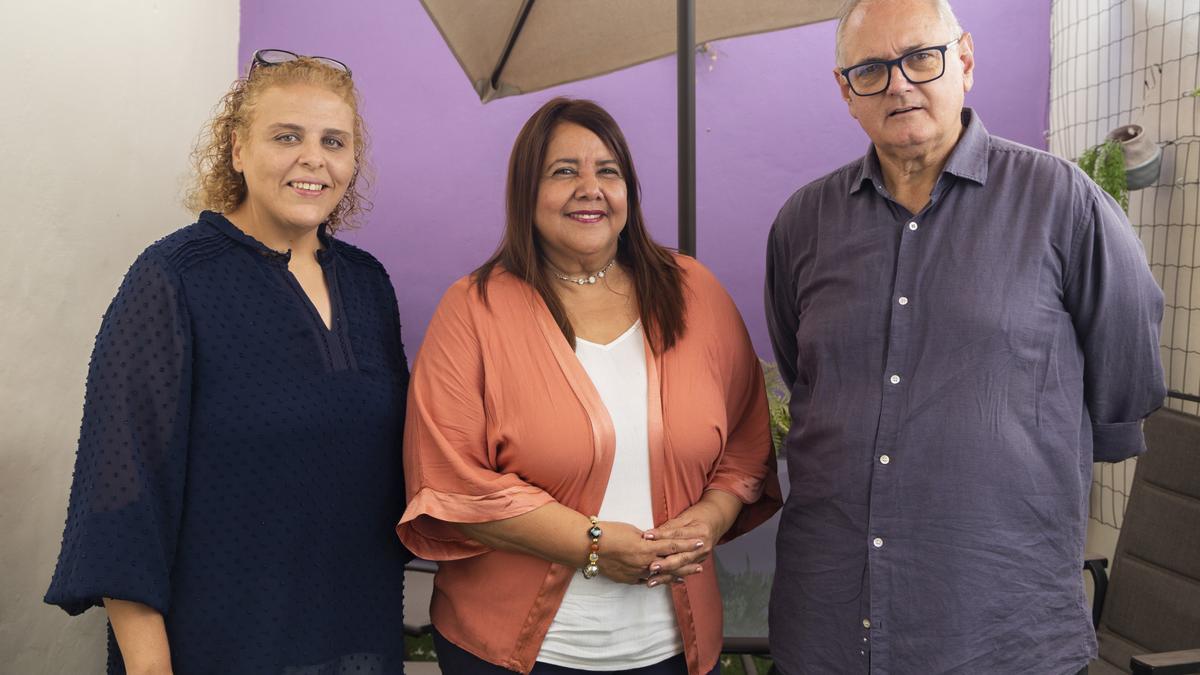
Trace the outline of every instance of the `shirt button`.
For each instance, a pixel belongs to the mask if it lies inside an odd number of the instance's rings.
[[[871,622],[869,618],[865,618],[862,620],[862,624],[865,629],[869,629],[871,626]]]
[[[890,463],[890,456],[886,454],[884,454],[880,456],[879,460],[881,464],[886,465]]]
[[[908,222],[908,227],[910,231],[916,231],[918,228],[918,224],[915,222]]]
[[[908,304],[909,301],[907,297],[903,296],[902,296],[898,298],[898,303],[903,306]]]
[[[889,379],[889,381],[893,384],[898,384],[900,383],[901,379],[899,375],[893,374]]]
[[[872,543],[874,547],[878,549],[882,547],[884,542],[883,542],[882,538],[878,537],[874,538]]]

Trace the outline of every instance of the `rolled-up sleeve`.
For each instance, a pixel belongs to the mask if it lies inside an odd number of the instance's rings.
[[[1116,462],[1139,454],[1146,450],[1140,421],[1161,406],[1165,392],[1158,337],[1163,313],[1163,295],[1149,270],[1143,249],[1122,210],[1108,195],[1091,185],[1073,235],[1071,257],[1065,281],[1064,304],[1070,314],[1084,358],[1084,398],[1091,421],[1094,461]]]
[[[487,411],[484,356],[475,314],[488,312],[466,278],[449,289],[432,318],[413,369],[408,393],[404,445],[404,468],[408,505],[396,528],[399,538],[415,555],[432,560],[462,559],[484,553],[491,549],[465,536],[450,523],[480,523],[515,517],[555,501],[548,493],[515,475],[498,471],[496,459],[498,441]]]
[[[44,602],[60,606],[70,614],[78,614],[108,597],[142,603],[165,615],[169,612],[172,570],[181,519],[185,481],[191,382],[191,344],[188,315],[177,276],[163,259],[149,249],[131,267],[105,315],[95,343],[88,374],[82,424],[61,552]]]

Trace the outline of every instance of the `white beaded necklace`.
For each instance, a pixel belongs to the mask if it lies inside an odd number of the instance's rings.
[[[579,285],[595,284],[600,279],[605,277],[607,271],[616,263],[615,257],[608,263],[595,273],[587,274],[581,277],[572,277],[562,274],[551,265],[552,272],[556,278],[565,282],[572,283]]]

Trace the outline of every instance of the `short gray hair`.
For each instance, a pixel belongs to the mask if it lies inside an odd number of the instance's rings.
[[[835,55],[836,62],[839,67],[843,66],[841,48],[843,40],[845,25],[849,16],[861,5],[867,2],[879,2],[888,0],[846,0],[838,14],[838,22],[836,30]],[[962,29],[950,5],[948,0],[927,0],[936,10],[943,25],[951,30],[956,36],[962,33]]]

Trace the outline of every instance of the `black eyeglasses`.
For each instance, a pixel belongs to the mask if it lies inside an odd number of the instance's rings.
[[[888,89],[891,80],[893,67],[898,65],[903,76],[912,84],[921,84],[933,81],[941,77],[945,71],[945,52],[961,40],[961,36],[944,45],[921,48],[907,53],[895,59],[883,61],[871,61],[842,69],[841,73],[854,93],[859,96],[870,96],[882,93]]]
[[[275,49],[264,49],[255,51],[248,74],[252,74],[257,67],[267,67],[277,65],[302,58],[310,58],[326,66],[345,72],[348,76],[353,75],[347,65],[333,58],[318,56],[303,57],[290,51]]]

